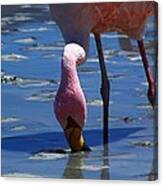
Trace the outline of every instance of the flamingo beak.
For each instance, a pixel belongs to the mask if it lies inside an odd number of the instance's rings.
[[[64,130],[65,136],[67,140],[72,151],[72,152],[85,151],[89,151],[91,150],[86,144],[84,140],[84,138],[82,132],[82,128],[76,123],[74,119],[71,119],[73,118],[69,116],[67,120],[67,126]]]
[[[81,129],[78,127],[71,127],[65,130],[65,135],[68,142],[72,151],[73,152],[82,151],[82,149],[84,145],[84,140]]]
[[[64,130],[65,136],[69,144],[72,151],[72,152],[87,151],[91,151],[91,150],[85,142],[84,139],[82,132],[82,128],[78,125],[77,124],[71,117],[68,117],[68,122],[67,126]]]

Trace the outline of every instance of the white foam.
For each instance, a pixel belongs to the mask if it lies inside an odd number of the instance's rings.
[[[19,118],[13,117],[9,117],[5,118],[2,118],[1,122],[4,123],[16,122],[20,120]]]
[[[61,159],[69,156],[68,155],[68,154],[53,153],[43,152],[39,152],[41,153],[38,153],[28,158],[31,160],[54,160]]]
[[[47,51],[54,50],[63,50],[63,47],[58,46],[54,46],[46,45],[48,46],[44,45],[37,45],[39,46],[29,47],[28,50],[33,51],[38,51],[41,50],[39,51],[45,50],[49,50]]]
[[[16,173],[11,173],[3,174],[4,177],[28,177],[28,178],[32,177],[32,178],[36,177],[40,177],[42,176],[32,174],[22,173],[18,173],[14,172]]]
[[[87,62],[94,62],[98,63],[99,61],[99,59],[97,58],[89,58],[88,57]]]
[[[96,99],[94,100],[89,101],[88,100],[87,105],[92,106],[99,106],[103,105],[103,101],[101,100]],[[111,102],[110,100],[110,104],[113,104],[112,100]]]
[[[16,43],[20,43],[29,44],[34,42],[36,40],[32,38],[23,38],[21,39],[17,39],[13,41]]]
[[[31,95],[31,96],[26,98],[27,101],[43,101],[41,102],[48,101],[53,101],[56,94],[56,92],[45,92],[47,93],[42,93]]]
[[[19,31],[22,32],[43,32],[49,30],[47,27],[41,27],[37,28],[30,28],[24,29],[26,28],[20,28]]]
[[[28,59],[28,57],[23,55],[13,53],[11,54],[6,54],[1,56],[1,60],[4,61],[20,61]]]
[[[17,82],[18,85],[23,88],[34,87],[38,87],[45,86],[51,84],[50,82],[46,81],[42,81],[28,80],[23,80],[23,82],[21,82],[21,80]]]
[[[16,126],[12,128],[11,127],[10,131],[21,131],[26,129],[26,127],[24,126]]]
[[[128,58],[132,61],[137,61],[141,60],[141,56],[132,56],[134,57],[130,57]]]
[[[94,171],[100,171],[100,170],[109,168],[109,166],[107,165],[84,165],[80,167],[81,170]],[[76,166],[76,168],[77,168],[77,167]]]
[[[136,106],[136,108],[141,109],[152,109],[152,106],[148,104],[149,105],[140,105]]]
[[[103,104],[102,100],[94,99],[96,100],[88,101],[87,105],[94,106],[101,106]]]

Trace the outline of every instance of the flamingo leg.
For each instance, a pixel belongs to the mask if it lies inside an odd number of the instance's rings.
[[[143,40],[137,40],[138,45],[142,60],[144,68],[146,75],[146,76],[148,83],[148,93],[147,95],[150,102],[153,107],[154,107],[154,101],[155,87],[154,78],[150,70],[150,69],[147,58],[146,54]]]
[[[105,65],[103,52],[102,45],[101,41],[100,34],[95,34],[95,38],[96,44],[98,55],[100,67],[101,73],[101,94],[103,102],[103,142],[104,144],[108,144],[108,124],[109,108],[108,110],[109,105],[110,89],[110,83],[108,79],[107,72]]]

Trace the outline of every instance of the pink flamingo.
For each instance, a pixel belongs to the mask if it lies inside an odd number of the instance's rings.
[[[86,56],[85,52],[83,48],[77,44],[73,43],[70,43],[65,46],[63,54],[62,65],[62,76],[60,86],[56,97],[55,104],[55,110],[56,116],[58,120],[63,128],[65,132],[65,135],[68,141],[70,146],[73,151],[88,150],[89,150],[89,148],[85,143],[82,134],[82,128],[83,128],[86,121],[87,112],[86,101],[84,94],[80,85],[79,79],[77,73],[76,66],[84,62]]]
[[[64,4],[60,4],[50,5],[50,9],[52,14],[52,17],[58,25],[61,31],[66,44],[63,54],[62,65],[62,78],[55,102],[55,113],[58,120],[63,128],[67,140],[73,152],[74,151],[89,150],[89,148],[85,142],[82,134],[82,130],[86,121],[86,102],[78,77],[76,67],[84,62],[85,62],[88,52],[89,40],[89,33],[94,33],[100,65],[102,83],[101,88],[101,92],[103,103],[103,122],[104,126],[103,129],[104,139],[103,137],[104,144],[108,144],[108,117],[109,113],[108,109],[109,105],[109,96],[110,86],[105,65],[100,34],[100,33],[108,31],[118,31],[126,34],[131,38],[137,39],[138,45],[142,59],[143,64],[149,86],[148,93],[149,102],[154,106],[154,79],[150,71],[147,59],[143,42],[142,35],[148,16],[152,15],[155,11],[155,4],[151,1],[147,2],[120,2],[108,3]]]

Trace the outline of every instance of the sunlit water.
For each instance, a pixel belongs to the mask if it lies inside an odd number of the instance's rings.
[[[44,5],[24,5],[10,7],[2,6],[2,17],[1,21],[2,27],[2,100],[2,175],[7,176],[65,178],[113,179],[125,179],[148,180],[152,169],[153,155],[153,111],[149,104],[146,96],[147,88],[146,80],[142,66],[141,58],[138,52],[136,42],[132,40],[131,43],[133,47],[126,51],[121,49],[119,42],[119,38],[126,38],[124,34],[110,33],[106,33],[102,35],[102,39],[106,64],[111,84],[110,117],[109,116],[110,139],[109,150],[102,145],[102,104],[100,94],[100,70],[93,35],[90,38],[90,47],[89,56],[86,63],[78,68],[78,71],[83,89],[87,99],[88,113],[88,119],[84,134],[88,145],[92,148],[92,152],[86,154],[82,153],[71,154],[69,150],[60,126],[54,116],[53,111],[53,104],[60,80],[60,74],[61,56],[64,46],[64,42],[58,26],[50,20],[48,6]],[[144,39],[147,49],[149,62],[152,65],[155,59],[153,45],[154,38],[153,23],[151,18],[147,26],[147,31]],[[65,149],[67,153],[55,153],[50,149]]]

